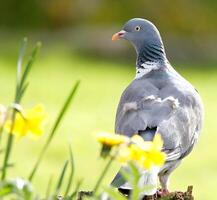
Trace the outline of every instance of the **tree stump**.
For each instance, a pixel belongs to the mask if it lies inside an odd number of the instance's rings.
[[[185,192],[178,191],[172,192],[165,196],[163,196],[163,197],[157,194],[156,194],[152,196],[145,196],[143,200],[194,200],[194,198],[192,194],[193,188],[193,186],[188,186],[187,191]],[[92,192],[90,191],[81,191],[78,193],[78,197],[77,200],[81,200],[85,198],[83,197],[90,197],[92,196]]]
[[[157,195],[157,194],[152,196],[148,196],[144,197],[144,199],[142,200],[194,200],[194,197],[192,196],[193,186],[188,186],[187,191],[185,192],[178,191],[169,193],[168,195],[162,197],[162,196]]]

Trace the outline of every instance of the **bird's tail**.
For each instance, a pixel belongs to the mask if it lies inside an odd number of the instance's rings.
[[[124,178],[121,174],[121,169],[122,171],[124,167],[121,167],[121,168],[112,181],[111,184],[113,187],[118,188],[118,190],[122,193],[126,195],[130,195],[129,194],[132,188],[131,186]],[[137,133],[146,141],[152,141],[156,133],[157,127],[153,127],[155,128],[147,128],[146,130],[142,130]],[[152,174],[149,173],[145,173],[142,175],[147,185],[150,179],[151,182],[153,182],[152,178],[153,179]],[[156,176],[156,173],[152,173],[154,174],[153,176]],[[155,177],[153,178],[156,179]],[[152,191],[151,193],[153,193]]]

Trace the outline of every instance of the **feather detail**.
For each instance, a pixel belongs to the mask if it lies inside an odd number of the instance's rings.
[[[141,65],[141,66],[136,68],[136,75],[135,79],[138,79],[142,77],[150,72],[154,70],[156,70],[160,68],[160,66],[158,62],[150,62],[148,61],[142,64]]]

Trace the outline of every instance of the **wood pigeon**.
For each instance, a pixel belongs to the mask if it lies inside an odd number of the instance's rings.
[[[126,135],[130,137],[136,134],[142,135],[143,139],[148,141],[152,140],[155,134],[159,133],[164,141],[164,145],[162,151],[166,153],[166,161],[164,166],[153,172],[143,173],[143,185],[156,184],[158,177],[162,188],[160,192],[168,193],[168,179],[172,171],[180,164],[181,160],[191,152],[196,142],[201,131],[203,120],[203,105],[200,97],[196,89],[176,71],[170,64],[167,59],[163,43],[159,32],[155,26],[149,21],[141,18],[135,18],[130,20],[126,23],[121,31],[113,35],[112,40],[124,39],[130,42],[134,47],[137,53],[136,68],[136,74],[135,78],[124,91],[121,97],[116,114],[115,133]],[[119,172],[114,179],[111,184],[122,192],[127,193],[132,189],[129,183],[125,181]],[[155,194],[156,190],[146,191],[145,195],[150,195]]]

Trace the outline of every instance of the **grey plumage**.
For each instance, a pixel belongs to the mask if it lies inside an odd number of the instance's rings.
[[[198,93],[191,84],[175,71],[171,66],[167,60],[162,40],[158,31],[154,25],[147,20],[139,19],[133,19],[126,23],[120,37],[125,39],[131,42],[135,48],[137,53],[137,69],[146,70],[143,76],[133,80],[123,93],[117,110],[115,128],[115,133],[131,136],[135,134],[139,134],[143,136],[144,140],[151,140],[156,132],[161,134],[164,144],[162,151],[166,153],[167,157],[165,165],[160,170],[158,175],[163,189],[167,189],[168,178],[171,172],[179,165],[181,160],[190,153],[197,140],[202,127],[203,117],[203,107],[201,99]],[[120,181],[121,177],[119,173],[111,184],[118,188],[124,183]],[[139,31],[134,28],[138,26],[141,27]]]

